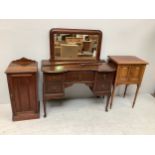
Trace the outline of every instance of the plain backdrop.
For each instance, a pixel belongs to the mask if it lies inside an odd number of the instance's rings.
[[[9,95],[5,71],[8,65],[12,60],[21,58],[22,57],[26,57],[35,60],[39,62],[39,70],[40,68],[40,63],[42,59],[48,59],[50,51],[49,50],[49,30],[52,28],[65,28],[98,29],[103,32],[103,36],[101,54],[101,58],[106,60],[108,55],[134,55],[139,57],[149,62],[149,64],[146,69],[140,91],[140,93],[153,93],[155,89],[155,25],[155,20],[122,20],[124,19],[116,20],[101,20],[97,19],[93,20],[88,20],[84,19],[78,20],[64,20],[66,19],[60,20],[27,20],[0,20],[0,103],[10,103]],[[66,97],[89,97],[94,95],[90,91],[87,86],[81,84],[77,84],[70,87],[65,90]],[[40,70],[39,77],[39,88],[40,100],[42,97],[42,75]],[[121,86],[117,88],[117,94],[122,94],[125,87]],[[135,92],[135,86],[130,86],[128,92],[130,94]]]

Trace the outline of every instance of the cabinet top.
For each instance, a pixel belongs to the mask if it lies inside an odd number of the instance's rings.
[[[10,63],[5,72],[5,73],[9,74],[10,73],[30,73],[37,72],[38,70],[38,66],[36,61],[25,58],[20,58],[22,59],[15,60]]]
[[[149,63],[135,56],[118,56],[112,55],[114,56],[109,56],[109,60],[114,62],[114,63],[122,65],[120,64],[136,64],[145,65]]]

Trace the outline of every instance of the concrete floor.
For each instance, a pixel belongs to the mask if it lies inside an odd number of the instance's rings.
[[[127,135],[130,134],[155,134],[155,98],[148,94],[139,95],[134,109],[131,108],[132,103],[133,99],[133,96],[128,96],[124,98],[120,96],[115,97],[114,102],[113,109],[108,112],[105,112],[105,106],[106,100],[101,98],[81,98],[67,99],[59,101],[53,101],[47,104],[47,118],[43,118],[42,107],[41,108],[41,115],[40,119],[22,121],[14,122],[11,121],[11,108],[10,104],[0,104],[0,134],[111,134]]]

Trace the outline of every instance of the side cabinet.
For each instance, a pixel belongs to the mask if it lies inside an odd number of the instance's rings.
[[[25,65],[19,64],[21,61],[12,62],[8,68],[6,74],[7,72],[7,77],[9,90],[11,103],[13,116],[13,121],[23,120],[30,119],[39,118],[39,110],[37,86],[37,80],[38,76],[37,69],[32,71],[31,69],[35,69],[35,67],[37,67],[35,62],[33,60],[31,64],[32,65],[36,66],[31,68],[30,66],[29,62],[30,63],[27,59],[23,59],[22,61],[28,61],[28,66]],[[29,66],[30,68],[29,67],[30,70],[29,71],[27,67]],[[27,68],[27,71],[24,70]],[[17,65],[13,65],[16,63]],[[23,71],[22,69],[23,67]]]
[[[140,87],[142,80],[146,65],[148,64],[147,62],[135,56],[109,56],[109,63],[112,65],[116,67],[116,73],[113,90],[110,104],[110,108],[112,108],[113,100],[115,93],[116,86],[121,85],[125,85],[124,98],[126,95],[127,89],[130,84],[136,84],[137,87],[135,95],[133,102],[132,108],[133,108],[136,102],[137,97]]]

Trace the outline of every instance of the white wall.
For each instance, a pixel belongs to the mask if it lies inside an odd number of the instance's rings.
[[[49,59],[49,30],[52,28],[62,27],[63,28],[79,28],[94,29],[98,29],[103,31],[104,38],[102,44],[102,49],[101,58],[107,59],[107,55],[135,55],[144,59],[149,62],[149,66],[147,66],[142,85],[141,90],[142,93],[150,93],[154,92],[155,86],[155,29],[155,20],[0,20],[0,83],[0,103],[9,103],[9,96],[6,78],[4,72],[10,61],[17,59],[24,56],[38,61],[40,62],[43,59]],[[82,85],[77,85],[66,89],[66,93],[68,97],[74,97],[91,96],[92,94],[86,86]],[[129,93],[135,91],[134,87],[130,87]],[[122,93],[122,88],[118,88],[117,91],[118,93]],[[40,95],[41,93],[41,77],[40,79]]]

